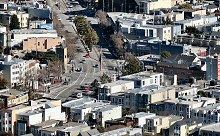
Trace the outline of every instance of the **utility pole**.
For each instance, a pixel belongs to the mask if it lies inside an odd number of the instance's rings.
[[[104,0],[103,1],[103,12],[104,10]]]
[[[112,0],[112,12],[114,12],[114,10],[113,6],[114,0]]]

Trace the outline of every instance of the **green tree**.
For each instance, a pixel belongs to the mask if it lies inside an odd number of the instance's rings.
[[[161,58],[167,58],[171,56],[171,53],[169,51],[165,51],[161,53]]]
[[[111,77],[110,77],[106,74],[104,73],[100,78],[100,80],[102,84],[111,82],[112,81]]]
[[[179,7],[180,9],[184,9],[182,8],[187,9],[193,9],[191,5],[188,3],[184,4],[181,4]]]
[[[125,64],[124,68],[122,72],[123,75],[128,75],[140,72],[142,71],[142,68],[141,63],[134,55],[130,54],[126,54],[125,60]]]
[[[16,29],[20,29],[20,23],[17,17],[18,16],[14,14],[14,15],[11,16],[10,23],[9,28],[10,26],[10,30]]]
[[[0,89],[3,89],[7,87],[8,83],[6,79],[2,77],[0,77]]]
[[[101,126],[99,126],[98,125],[97,130],[101,133],[105,132],[105,128]]]
[[[87,44],[90,50],[91,51],[92,51],[92,47],[93,45],[97,45],[99,41],[99,38],[95,30],[91,28],[90,28],[86,34],[85,33],[84,39],[86,46]]]

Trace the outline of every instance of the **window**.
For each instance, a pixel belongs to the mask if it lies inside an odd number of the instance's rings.
[[[142,81],[142,84],[145,85],[145,81]]]
[[[9,127],[9,131],[11,131],[11,127]]]
[[[9,124],[11,124],[11,121],[9,119]]]
[[[11,117],[11,113],[9,113],[8,116]]]
[[[40,42],[38,42],[38,46],[40,46]]]

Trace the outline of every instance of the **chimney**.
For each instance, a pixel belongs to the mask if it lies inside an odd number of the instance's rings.
[[[174,75],[173,81],[173,85],[177,85],[177,75]]]

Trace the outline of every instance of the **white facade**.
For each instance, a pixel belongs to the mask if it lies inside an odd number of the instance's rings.
[[[209,98],[197,96],[185,96],[174,99],[164,101],[165,107],[165,111],[169,112],[170,114],[179,115],[177,116],[182,116],[187,119],[190,118],[191,118],[191,114],[192,110],[201,107],[206,107],[207,105],[211,105],[216,103],[216,99],[214,98]]]
[[[146,119],[153,117],[157,116],[156,115],[155,113],[148,113],[144,112],[141,112],[133,114],[129,115],[126,115],[125,118],[127,120],[133,120],[135,124],[135,126],[142,127],[146,124]]]
[[[115,93],[121,92],[125,92],[130,89],[134,89],[134,82],[132,81],[119,80],[111,83],[103,84],[102,84],[99,89],[98,91],[99,99],[102,100],[109,100],[108,96]]]
[[[57,30],[51,30],[35,29],[16,29],[11,31],[12,35],[12,37],[11,35],[13,41],[13,39],[16,40],[21,40],[26,39],[30,37],[38,37],[36,38],[41,37],[58,37],[58,35],[56,31]]]
[[[180,86],[176,88],[176,96],[177,98],[183,96],[193,95],[197,95],[198,89],[199,88],[193,87],[184,86]]]
[[[92,136],[122,136],[127,135],[131,136],[138,135],[142,135],[142,128],[134,128],[127,127],[123,128],[117,129],[110,131],[106,132],[95,135]]]
[[[105,126],[105,124],[104,124],[106,120],[116,119],[117,118],[121,118],[122,116],[122,106],[112,105],[108,102],[96,101],[98,102],[88,104],[78,105],[80,106],[74,105],[76,106],[71,107],[70,115],[73,121],[78,121],[82,122],[87,120],[88,118],[88,116],[92,116],[95,119],[97,119],[99,124],[103,126]]]
[[[141,72],[130,75],[120,77],[120,80],[133,81],[134,81],[134,87],[136,88],[140,88],[145,87],[151,85],[156,85],[161,86],[163,84],[164,80],[164,74],[162,73],[154,73],[146,71],[142,72]]]
[[[1,6],[0,10],[7,10],[8,8],[8,4],[6,3],[0,3],[0,8]]]
[[[206,124],[216,123],[220,122],[220,104],[218,103],[215,104],[206,106],[206,107],[197,108],[192,110],[191,117],[200,121]]]

